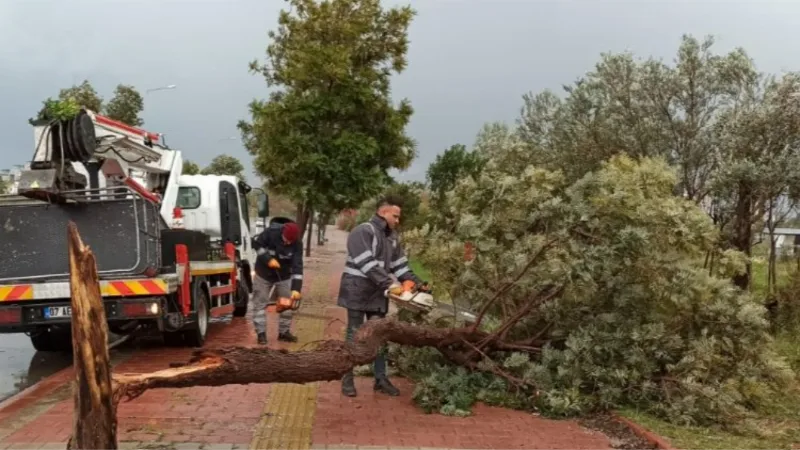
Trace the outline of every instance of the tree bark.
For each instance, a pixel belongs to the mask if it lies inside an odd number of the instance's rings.
[[[746,263],[746,269],[744,273],[735,275],[732,280],[736,286],[745,291],[750,287],[752,266],[749,258],[752,256],[752,236],[753,192],[752,188],[744,183],[740,183],[738,191],[737,202],[734,223],[734,234],[732,238],[732,246],[746,255],[748,259]]]
[[[313,231],[313,223],[314,213],[313,208],[309,207],[308,209],[307,228],[307,237],[306,242],[307,240],[305,251],[305,256],[310,258],[311,252],[312,241]]]
[[[322,341],[315,350],[293,352],[263,348],[243,348],[237,347],[209,350],[198,349],[187,364],[147,374],[117,374],[113,375],[115,404],[124,398],[133,399],[149,389],[160,388],[182,388],[196,386],[220,386],[232,384],[295,383],[301,384],[318,381],[336,381],[355,367],[373,362],[379,349],[388,342],[417,347],[428,346],[440,349],[444,355],[456,364],[470,365],[469,350],[488,336],[485,332],[475,331],[470,328],[437,328],[414,325],[389,318],[366,322],[359,330],[351,343],[334,340]],[[490,341],[485,348],[485,352],[514,348],[499,341]]]
[[[83,244],[75,224],[70,222],[68,226],[68,235],[72,324],[73,365],[75,373],[73,388],[74,412],[72,436],[67,446],[68,449],[117,449],[116,431],[117,429],[116,406],[112,396],[112,380],[107,343],[108,329],[97,272],[95,258],[90,249]]]

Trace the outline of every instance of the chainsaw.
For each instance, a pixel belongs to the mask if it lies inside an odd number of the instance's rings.
[[[452,304],[437,302],[430,291],[421,289],[414,282],[409,280],[402,283],[403,291],[401,294],[397,295],[392,294],[387,291],[386,295],[398,309],[408,310],[420,314],[427,316],[427,318],[435,322],[443,318],[455,318],[456,322],[460,322],[468,325],[474,323],[477,316],[473,313],[456,307]]]

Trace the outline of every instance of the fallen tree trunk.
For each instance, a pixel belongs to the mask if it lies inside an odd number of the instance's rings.
[[[474,331],[470,328],[442,329],[419,326],[388,318],[368,322],[359,330],[352,343],[331,340],[322,342],[315,350],[292,352],[262,348],[243,348],[237,347],[212,350],[198,350],[186,365],[145,374],[115,374],[113,378],[115,385],[115,402],[125,398],[135,398],[148,389],[159,388],[179,388],[195,386],[219,386],[231,384],[274,383],[302,383],[336,380],[355,367],[374,361],[380,348],[388,342],[418,347],[430,346],[446,350],[445,355],[459,363],[465,363],[458,358],[462,354],[453,349],[465,343],[474,344],[487,337],[486,333]]]
[[[96,267],[95,257],[89,248],[84,245],[74,223],[70,222],[68,226],[68,235],[72,321],[73,364],[75,375],[73,390],[74,405],[73,432],[67,445],[67,449],[117,449],[116,433],[117,429],[116,404],[112,397],[111,371],[107,344],[108,330]]]
[[[498,337],[470,327],[456,328],[438,328],[411,324],[391,318],[369,321],[361,327],[351,343],[335,340],[322,341],[314,350],[292,352],[262,348],[247,348],[237,347],[196,351],[188,362],[179,366],[144,374],[111,374],[107,343],[108,329],[98,279],[95,259],[89,248],[84,246],[75,225],[69,224],[70,280],[73,312],[72,333],[76,379],[74,389],[74,419],[73,434],[68,443],[68,449],[86,449],[95,448],[116,449],[117,407],[120,401],[137,397],[149,389],[162,388],[182,388],[196,386],[220,386],[234,384],[303,383],[337,380],[355,367],[374,361],[380,349],[388,342],[415,347],[435,347],[454,363],[477,369],[477,361],[490,352],[499,350],[520,351],[521,343],[505,343]],[[499,369],[491,369],[493,373],[503,376],[519,387],[522,381],[508,376]]]

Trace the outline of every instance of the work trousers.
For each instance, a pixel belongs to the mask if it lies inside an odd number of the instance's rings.
[[[365,320],[374,320],[386,317],[386,313],[376,312],[370,312],[348,309],[347,313],[346,342],[352,342],[356,332],[365,322]],[[386,377],[387,372],[385,355],[387,347],[383,346],[379,351],[374,363],[373,370],[375,378],[378,379],[382,377]]]
[[[256,333],[266,333],[266,310],[267,306],[276,304],[278,297],[291,297],[290,286],[291,280],[285,280],[274,283],[265,280],[256,274],[253,281],[254,288],[252,297],[253,311],[253,323]],[[279,314],[278,325],[278,332],[282,334],[290,331],[293,310],[285,310]],[[271,295],[269,294],[274,284],[275,288]]]

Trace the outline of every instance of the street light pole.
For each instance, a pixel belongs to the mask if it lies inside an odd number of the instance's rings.
[[[171,90],[177,88],[177,85],[173,84],[168,85],[155,88],[148,89],[147,88],[146,93],[163,90]]]

